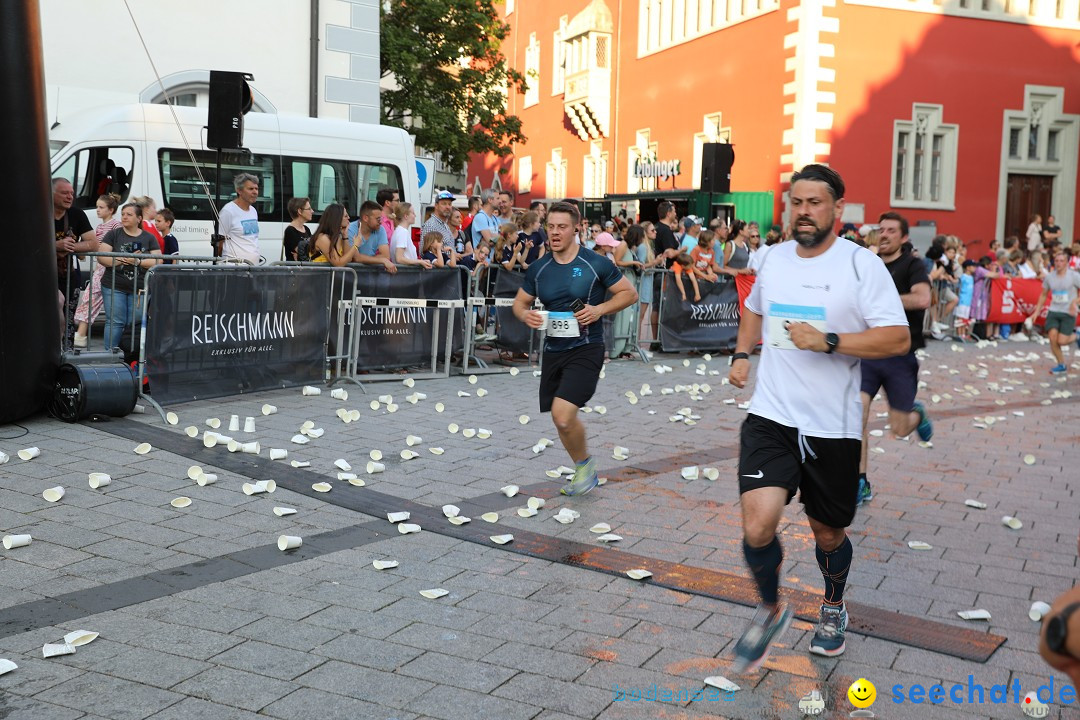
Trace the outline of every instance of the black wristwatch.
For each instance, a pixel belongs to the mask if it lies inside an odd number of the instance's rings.
[[[749,354],[745,352],[735,352],[731,357],[731,361],[732,363],[737,360],[749,360]]]
[[[838,347],[840,340],[838,334],[834,333],[827,333],[825,337],[827,348],[825,351],[826,354],[832,354]]]
[[[1048,621],[1045,635],[1048,648],[1056,654],[1070,656],[1066,648],[1068,633],[1068,623],[1070,615],[1080,607],[1080,601],[1069,605]]]

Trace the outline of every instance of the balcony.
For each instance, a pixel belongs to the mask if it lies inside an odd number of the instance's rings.
[[[567,75],[565,82],[564,97],[564,110],[580,139],[584,141],[608,136],[610,124],[611,84],[611,69],[592,68]]]

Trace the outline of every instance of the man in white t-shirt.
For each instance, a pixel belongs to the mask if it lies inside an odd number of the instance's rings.
[[[783,555],[776,533],[785,506],[798,491],[816,542],[816,556],[826,585],[819,620],[809,652],[830,657],[842,654],[848,614],[842,600],[853,551],[845,531],[855,515],[861,442],[860,358],[881,358],[905,354],[911,340],[900,297],[885,266],[873,253],[850,242],[838,241],[834,229],[844,209],[844,183],[835,171],[823,165],[808,165],[792,176],[790,195],[791,220],[796,242],[774,245],[757,268],[757,278],[743,312],[729,379],[735,387],[745,387],[750,372],[749,354],[761,340],[762,352],[755,391],[741,434],[739,478],[744,534],[743,551],[762,600],[751,624],[735,646],[735,672],[757,669],[766,658],[769,648],[790,623],[793,612],[777,600]]]
[[[258,215],[254,205],[257,201],[259,193],[259,182],[256,176],[246,173],[240,173],[233,179],[237,197],[222,208],[219,214],[220,221],[219,233],[225,237],[222,249],[222,257],[245,260],[257,265],[260,261],[260,254],[258,245],[259,231]]]

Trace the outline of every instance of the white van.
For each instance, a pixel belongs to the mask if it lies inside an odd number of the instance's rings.
[[[219,210],[234,197],[233,176],[244,171],[261,179],[258,206],[261,255],[269,262],[283,258],[283,228],[290,221],[286,206],[291,197],[308,197],[315,212],[314,223],[327,205],[340,201],[354,218],[360,205],[385,188],[399,189],[402,199],[420,208],[413,138],[401,129],[346,121],[249,112],[244,119],[244,151],[222,151],[221,196],[215,194],[217,152],[205,147],[206,108],[176,107],[176,113],[211,196],[216,196]],[[124,198],[147,195],[155,199],[158,209],[168,207],[177,215],[173,229],[182,255],[210,256],[213,221],[210,203],[169,106],[154,104],[134,104],[90,110],[55,126],[50,134],[52,176],[70,179],[76,192],[75,207],[85,210],[93,226],[99,222],[94,211],[97,197],[104,192],[117,192]]]

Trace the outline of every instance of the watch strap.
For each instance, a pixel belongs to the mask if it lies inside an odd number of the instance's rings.
[[[1060,637],[1047,635],[1047,644],[1050,650],[1058,654],[1068,654],[1066,651],[1066,645],[1068,637],[1068,622],[1070,617],[1076,610],[1080,609],[1080,602],[1076,602],[1067,606],[1050,621],[1061,624],[1062,630]]]
[[[749,354],[745,352],[736,352],[731,356],[732,362],[739,360],[749,360]]]

